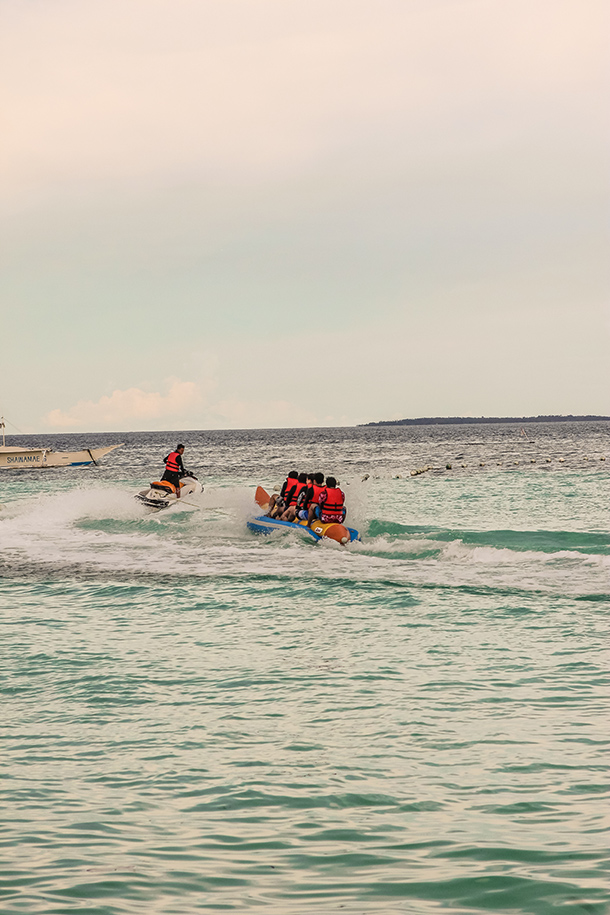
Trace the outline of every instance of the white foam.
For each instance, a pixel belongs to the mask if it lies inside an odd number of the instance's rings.
[[[146,514],[130,492],[116,488],[93,487],[25,498],[15,502],[0,514],[0,547],[5,563],[26,561],[39,566],[103,571],[171,572],[183,575],[280,576],[290,575],[305,582],[323,578],[348,578],[356,582],[381,579],[411,584],[467,585],[541,589],[557,593],[580,593],[607,588],[610,557],[567,551],[548,553],[466,544],[459,539],[448,542],[436,540],[429,536],[394,538],[387,534],[343,547],[328,540],[317,544],[295,531],[285,531],[266,537],[249,534],[244,521],[254,512],[250,487],[209,487],[199,499],[202,511],[187,511],[183,505],[158,514]]]

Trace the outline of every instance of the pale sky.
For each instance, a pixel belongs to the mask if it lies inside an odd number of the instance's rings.
[[[610,414],[610,338],[608,197],[607,39],[610,14],[605,0],[145,0],[0,0],[0,232],[1,357],[0,412],[23,431],[48,432],[335,425],[426,415]]]

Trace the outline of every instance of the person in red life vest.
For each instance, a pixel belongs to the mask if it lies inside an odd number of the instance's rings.
[[[346,517],[345,498],[343,491],[339,488],[337,483],[334,477],[328,476],[326,479],[326,487],[320,495],[317,509],[315,511],[316,516],[324,523],[328,522],[343,523]]]
[[[179,443],[174,451],[169,454],[165,459],[165,470],[162,479],[167,481],[173,484],[176,490],[176,496],[180,499],[180,478],[184,475],[185,471],[182,460],[182,456],[184,452],[184,445]]]
[[[270,501],[268,515],[273,518],[278,518],[286,508],[293,492],[297,485],[298,479],[298,472],[291,471],[283,485],[280,493],[272,495]]]
[[[304,472],[298,475],[298,481],[296,486],[291,492],[289,498],[285,501],[286,507],[285,511],[281,516],[281,520],[293,522],[295,519],[297,512],[297,506],[300,495],[308,488],[307,481],[307,476]]]
[[[324,474],[318,471],[314,476],[307,507],[305,511],[299,512],[299,517],[306,519],[309,526],[315,515],[316,509],[319,503],[320,496],[324,489]]]
[[[311,498],[313,494],[313,487],[315,475],[312,471],[305,475],[305,485],[298,494],[294,507],[294,516],[291,520],[296,520],[302,517],[305,519],[307,518],[307,509]]]

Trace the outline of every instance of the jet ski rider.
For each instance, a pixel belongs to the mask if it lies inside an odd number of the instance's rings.
[[[180,479],[186,472],[182,460],[182,456],[184,452],[184,445],[180,443],[176,446],[176,450],[170,453],[165,459],[165,470],[161,479],[171,483],[175,488],[177,498],[180,498]]]

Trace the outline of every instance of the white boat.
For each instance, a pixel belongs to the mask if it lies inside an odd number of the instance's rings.
[[[5,425],[3,416],[0,420],[0,428],[2,432],[2,446],[0,446],[0,469],[18,469],[81,466],[98,463],[100,459],[123,444],[123,443],[100,448],[86,449],[73,452],[65,452],[55,451],[50,448],[26,448],[14,446],[5,446]]]
[[[45,449],[30,449],[8,446],[0,446],[0,469],[25,469],[39,467],[43,468],[77,466],[96,464],[107,454],[120,446],[121,443],[101,448],[85,449],[73,452],[59,452],[49,448]]]

